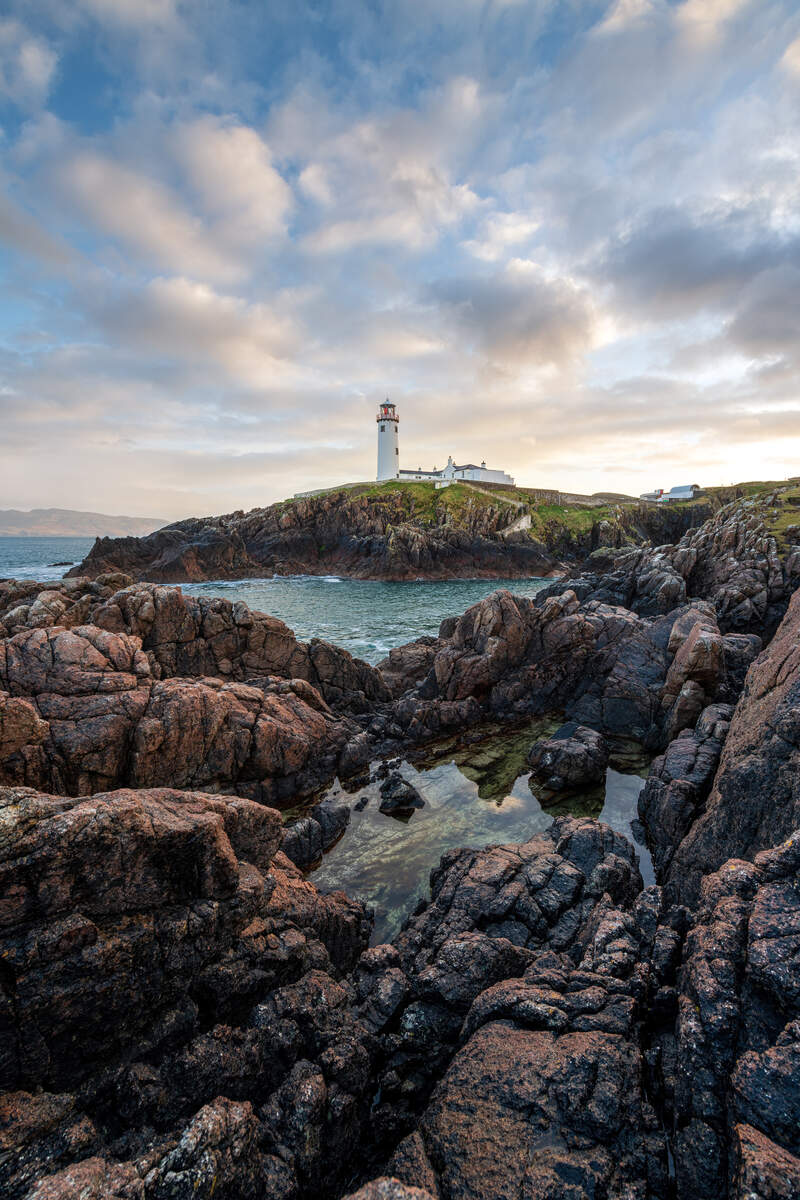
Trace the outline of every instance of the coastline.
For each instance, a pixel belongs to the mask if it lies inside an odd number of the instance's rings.
[[[683,1200],[714,1194],[737,1200],[755,1164],[778,1181],[773,1195],[788,1200],[800,1170],[786,1116],[795,1102],[793,1028],[800,1015],[792,963],[800,959],[796,914],[800,849],[799,750],[786,734],[800,720],[800,551],[791,490],[732,505],[669,545],[628,546],[594,557],[584,573],[518,594],[502,586],[371,664],[318,637],[300,641],[286,623],[233,597],[133,580],[121,571],[48,582],[0,582],[0,801],[8,834],[0,858],[7,900],[0,932],[8,1053],[0,1064],[0,1096],[11,1153],[0,1160],[0,1185],[15,1200],[37,1188],[61,1200],[76,1194],[188,1197],[212,1162],[214,1189],[231,1200],[260,1192],[298,1200],[383,1195],[432,1200],[455,1188],[476,1199],[493,1171],[529,1190],[577,1178],[584,1193],[666,1200],[672,1162]],[[375,902],[392,914],[391,941],[371,946],[373,919],[365,904],[341,890],[336,867],[375,882]],[[628,777],[612,824],[600,819],[615,768]],[[646,885],[632,837],[645,837],[656,882]],[[440,862],[419,858],[429,831]],[[533,1144],[531,1129],[547,1131],[546,1154]],[[653,760],[645,781],[631,755]],[[428,869],[431,889],[414,896]]]

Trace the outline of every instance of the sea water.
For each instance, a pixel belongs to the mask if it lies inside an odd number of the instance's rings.
[[[52,581],[61,579],[70,566],[78,565],[89,552],[94,542],[93,538],[71,537],[0,537],[0,579],[9,578],[28,580]]]
[[[531,596],[552,581],[538,578],[510,580],[498,579],[471,579],[442,581],[380,582],[348,579],[337,576],[297,576],[242,580],[218,580],[180,586],[187,595],[225,598],[231,602],[242,601],[254,610],[264,612],[283,620],[303,642],[315,636],[343,647],[355,656],[375,665],[389,650],[423,635],[436,635],[443,618],[457,615],[498,588],[508,588],[517,595]],[[60,579],[70,567],[52,565],[65,562],[75,566],[90,550],[94,540],[83,538],[14,538],[0,538],[0,578],[37,579],[46,582]]]
[[[259,580],[207,582],[182,586],[187,594],[224,597],[243,601],[252,609],[268,613],[282,619],[302,641],[317,637],[343,647],[355,656],[374,665],[386,656],[391,649],[425,635],[436,635],[444,617],[459,615],[472,605],[499,588],[506,588],[518,595],[531,597],[553,581],[539,578],[517,579],[470,579],[439,581],[381,582],[348,579],[336,576],[288,576]]]

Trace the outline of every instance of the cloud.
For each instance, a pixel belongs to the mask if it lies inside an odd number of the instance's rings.
[[[163,26],[173,24],[177,19],[177,7],[176,0],[80,0],[81,5],[91,14],[101,20],[114,25],[134,27]]]
[[[548,278],[535,263],[514,259],[504,270],[488,277],[466,277],[440,281],[431,288],[432,297],[447,311],[456,330],[465,335],[469,345],[502,369],[524,366],[565,366],[573,362],[593,344],[595,317],[589,294],[569,279]]]
[[[340,253],[364,245],[396,244],[411,249],[419,249],[431,243],[442,230],[455,225],[481,206],[480,198],[465,184],[454,185],[436,167],[407,161],[395,165],[371,196],[369,206],[373,211],[360,217],[329,221],[308,234],[304,240],[305,248],[314,253]]]
[[[750,6],[753,0],[685,0],[675,9],[675,17],[679,27],[692,41],[701,46],[706,46],[721,35],[726,24]]]
[[[214,233],[231,245],[249,248],[263,238],[271,238],[286,232],[286,222],[292,203],[291,189],[273,165],[269,148],[254,129],[241,124],[207,116],[176,128],[174,135],[176,157],[185,169],[188,180],[198,196],[205,214],[212,220]]]
[[[790,44],[785,51],[780,61],[780,65],[793,76],[800,76],[800,37],[796,37]]]
[[[300,162],[299,187],[313,203],[315,209],[308,213],[302,244],[310,254],[340,254],[362,246],[393,245],[419,251],[433,244],[442,233],[456,228],[485,207],[485,199],[460,175],[461,157],[478,136],[490,104],[473,78],[460,76],[424,93],[417,109],[401,107],[382,117],[349,121],[331,115],[325,95],[314,94],[304,85],[270,117],[271,140],[280,156]]]
[[[800,242],[796,197],[800,144],[796,115],[800,24],[792,0],[609,0],[589,5],[548,0],[343,3],[186,5],[168,0],[11,1],[0,49],[5,138],[0,232],[12,250],[0,315],[0,504],[45,503],[172,515],[237,508],[374,472],[374,404],[388,392],[402,406],[401,449],[406,462],[483,457],[527,482],[581,490],[641,490],[695,476],[706,482],[778,471],[777,461],[800,452],[798,333]],[[40,62],[20,56],[25,41],[48,51]]]
[[[649,0],[617,0],[611,6],[603,19],[596,28],[595,32],[601,34],[613,34],[628,30],[631,26],[654,16],[657,12],[657,7]]]
[[[651,319],[681,318],[708,308],[730,311],[743,285],[785,260],[800,261],[800,238],[787,238],[758,223],[761,212],[737,208],[693,215],[684,208],[675,207],[650,211],[630,232],[612,243],[603,259],[595,266],[595,277],[609,279],[618,297],[630,308]]]
[[[45,101],[54,78],[58,62],[58,55],[42,38],[32,35],[17,19],[0,20],[0,96],[4,96],[25,109],[39,108]]]
[[[180,278],[155,278],[144,287],[103,303],[97,314],[97,321],[116,343],[205,369],[210,365],[219,369],[222,379],[245,387],[259,389],[285,382],[299,374],[292,360],[299,350],[301,334],[296,322],[291,316],[263,303],[250,304],[238,297],[219,293],[206,284]]]
[[[464,248],[476,257],[488,262],[496,262],[506,257],[510,249],[529,242],[540,228],[540,221],[525,213],[511,212],[494,212],[485,218],[476,237],[463,243]]]
[[[740,297],[737,312],[727,329],[727,335],[734,344],[754,357],[790,356],[800,368],[800,255],[796,255],[797,261],[795,265],[784,264],[765,271],[757,276],[748,286]]]
[[[227,281],[239,278],[245,273],[244,264],[233,259],[208,238],[202,222],[163,182],[150,178],[123,163],[90,150],[82,150],[67,160],[55,172],[56,184],[63,195],[98,232],[112,237],[157,270],[165,268],[200,278]]]
[[[59,269],[74,261],[76,256],[71,246],[59,239],[52,236],[28,213],[13,201],[10,196],[0,191],[0,243],[4,243],[13,253],[22,256],[28,256],[54,268]],[[0,187],[5,182],[0,176]]]

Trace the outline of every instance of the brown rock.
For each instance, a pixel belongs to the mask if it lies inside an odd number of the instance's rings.
[[[702,875],[715,870],[729,857],[747,858],[784,840],[800,823],[800,592],[795,592],[785,618],[772,641],[749,670],[741,699],[736,706],[713,788],[702,812],[676,851],[668,878],[671,892],[684,902],[697,897]]]

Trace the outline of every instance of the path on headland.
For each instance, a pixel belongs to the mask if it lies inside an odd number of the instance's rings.
[[[469,481],[460,481],[473,490],[493,499],[500,499],[504,503],[518,509],[527,509],[527,502],[507,498],[485,488],[480,487]],[[504,539],[514,533],[531,529],[531,516],[529,512],[524,512],[510,525],[499,532]]]

